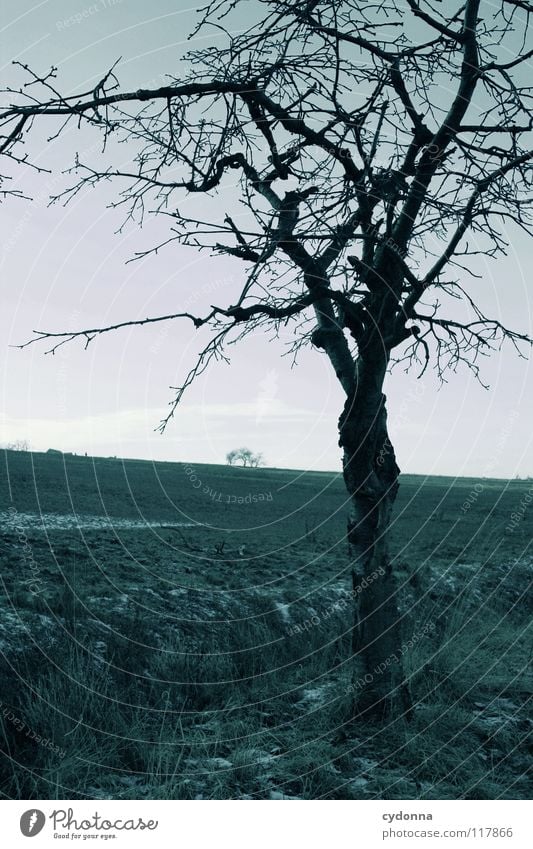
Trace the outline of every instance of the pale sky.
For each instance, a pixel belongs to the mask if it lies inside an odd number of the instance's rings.
[[[181,383],[202,341],[189,323],[173,323],[123,331],[96,340],[86,352],[76,343],[51,358],[37,345],[22,351],[7,347],[28,340],[33,329],[59,330],[81,328],[186,309],[203,313],[210,303],[230,304],[242,281],[242,264],[174,245],[144,262],[124,264],[135,251],[152,246],[166,235],[169,223],[162,219],[115,235],[123,217],[105,207],[111,196],[105,187],[84,195],[68,207],[46,208],[47,194],[57,188],[56,173],[31,180],[35,203],[11,200],[1,205],[2,331],[0,444],[26,437],[36,451],[51,447],[92,454],[201,462],[223,463],[227,450],[244,444],[264,454],[270,466],[339,470],[337,423],[344,399],[326,358],[315,349],[302,352],[294,369],[286,350],[291,334],[277,341],[260,334],[233,348],[231,367],[216,363],[193,386],[164,435],[153,432],[173,395],[169,387]],[[449,376],[443,387],[430,370],[421,380],[397,370],[388,381],[390,427],[402,471],[414,473],[500,476],[533,475],[533,388],[531,360],[520,360],[509,346],[485,362],[482,374],[491,391],[483,390],[465,368]],[[19,82],[11,61],[16,58],[42,71],[54,63],[66,90],[89,88],[120,55],[118,74],[125,89],[161,85],[163,73],[175,73],[178,60],[190,46],[185,40],[195,21],[195,12],[176,0],[100,0],[92,4],[79,0],[32,3],[3,0],[0,45],[3,81]],[[516,329],[531,332],[531,244],[515,233],[507,258],[481,264],[482,279],[471,289],[491,314]],[[82,133],[49,145],[36,136],[41,160],[56,169],[71,163],[73,151],[91,148],[97,136]]]

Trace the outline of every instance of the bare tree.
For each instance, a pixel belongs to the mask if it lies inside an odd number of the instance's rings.
[[[30,451],[30,444],[28,440],[24,439],[19,439],[14,441],[7,444],[6,447],[7,450],[15,451],[26,452]]]
[[[244,467],[257,468],[264,463],[263,455],[260,453],[254,454],[249,448],[243,447],[238,449],[234,449],[226,454],[226,460],[229,465],[241,465]]]
[[[249,464],[251,468],[258,468],[266,463],[265,462],[264,456],[261,452],[250,455],[252,456],[249,459]]]
[[[236,465],[238,458],[238,449],[234,449],[229,452],[228,452],[226,456],[226,460],[227,464],[231,466]]]
[[[531,339],[484,314],[468,290],[468,271],[475,271],[476,256],[497,257],[506,249],[506,223],[531,233],[532,94],[529,77],[528,24],[533,5],[525,0],[465,0],[442,3],[426,0],[269,0],[254,5],[235,0],[215,0],[204,11],[199,27],[217,26],[227,45],[190,54],[190,76],[172,77],[159,89],[122,91],[113,68],[88,91],[70,97],[60,93],[54,69],[44,76],[25,67],[29,82],[1,113],[1,151],[13,164],[34,167],[23,145],[36,122],[47,121],[54,136],[74,124],[101,127],[105,154],[94,162],[75,160],[73,184],[59,197],[67,202],[87,186],[115,180],[129,219],[140,220],[149,209],[174,219],[166,243],[176,242],[238,259],[245,269],[243,287],[235,303],[215,306],[204,316],[178,310],[172,315],[127,320],[117,325],[55,332],[38,331],[27,344],[43,340],[51,350],[79,338],[87,345],[99,335],[127,326],[182,319],[213,332],[171,404],[163,431],[187,388],[213,360],[225,356],[226,345],[252,332],[289,325],[294,329],[294,350],[309,342],[328,358],[347,399],[338,422],[344,478],[352,505],[348,531],[355,585],[366,577],[357,615],[356,646],[369,680],[358,707],[381,715],[388,707],[408,706],[408,692],[400,664],[391,663],[399,643],[401,620],[387,538],[400,473],[389,437],[383,384],[387,370],[397,361],[424,371],[430,362],[441,376],[463,362],[479,376],[479,358],[507,341],[519,349]],[[221,219],[215,193],[236,180],[233,205]],[[129,143],[131,167],[111,166],[115,140]],[[187,216],[183,196],[204,194],[202,220]],[[257,17],[243,33],[241,8]],[[236,220],[237,200],[248,212]]]

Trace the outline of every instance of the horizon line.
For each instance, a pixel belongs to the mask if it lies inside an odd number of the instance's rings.
[[[231,466],[230,464],[201,461],[170,459],[158,459],[142,457],[132,457],[113,455],[102,455],[64,451],[60,449],[49,448],[45,450],[23,449],[10,448],[2,445],[0,450],[12,454],[39,454],[52,456],[73,457],[90,460],[108,460],[126,462],[141,462],[154,464],[165,463],[176,465],[215,466],[220,468],[239,469],[256,472],[265,471],[274,471],[293,472],[301,474],[317,474],[334,475],[342,478],[342,470],[328,469],[301,469],[290,467],[266,465],[258,467]],[[443,478],[457,480],[472,480],[519,481],[528,481],[532,479],[532,475],[519,476],[518,474],[513,477],[503,476],[446,474],[438,473],[401,471],[399,477]]]

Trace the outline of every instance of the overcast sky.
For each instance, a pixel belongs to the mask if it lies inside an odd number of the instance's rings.
[[[102,455],[223,463],[226,451],[242,444],[263,452],[270,466],[338,470],[337,421],[344,399],[325,357],[315,350],[303,351],[295,368],[285,353],[290,336],[276,340],[261,334],[233,349],[231,367],[215,364],[193,387],[163,437],[153,431],[173,396],[169,387],[180,383],[194,360],[200,340],[189,324],[176,323],[121,332],[98,339],[87,351],[73,344],[51,358],[37,345],[20,351],[7,346],[28,340],[33,329],[60,330],[94,326],[189,308],[201,313],[210,303],[228,303],[242,280],[240,264],[174,245],[146,262],[125,264],[135,251],[152,246],[169,228],[164,220],[116,234],[122,215],[105,207],[110,197],[106,188],[86,194],[67,208],[46,206],[47,194],[57,186],[48,174],[33,182],[34,203],[11,200],[0,207],[2,239],[2,409],[0,444],[26,437],[36,451],[53,448]],[[510,347],[484,363],[483,376],[491,391],[481,388],[466,369],[450,375],[444,387],[430,371],[421,380],[396,370],[387,385],[391,431],[404,472],[462,475],[524,476],[533,474],[532,428],[533,402],[531,361],[519,359]],[[78,0],[33,3],[3,0],[0,45],[3,81],[19,80],[11,62],[15,58],[42,71],[56,64],[64,90],[88,89],[118,57],[122,57],[118,73],[124,88],[161,85],[163,73],[175,72],[195,19],[194,10],[175,0],[100,0],[93,4]],[[507,258],[480,266],[484,278],[474,284],[474,292],[494,315],[517,329],[531,332],[531,244],[515,234]],[[92,147],[97,137],[81,134],[47,146],[40,138],[42,160],[56,167],[70,164],[73,151]]]

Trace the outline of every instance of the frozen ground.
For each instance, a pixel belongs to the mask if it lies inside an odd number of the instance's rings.
[[[31,530],[62,530],[135,529],[146,529],[167,527],[190,528],[196,526],[200,523],[188,523],[178,522],[174,523],[151,521],[144,519],[122,518],[105,515],[101,516],[82,514],[65,514],[22,512],[11,510],[0,510],[0,526],[13,532]]]

